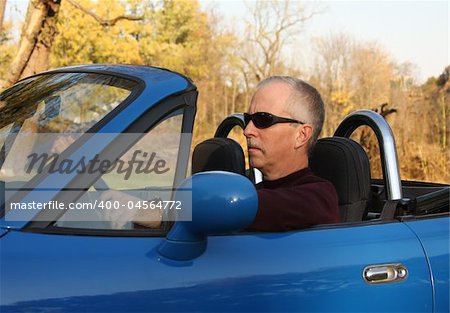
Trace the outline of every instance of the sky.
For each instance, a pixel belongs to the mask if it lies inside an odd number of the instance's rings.
[[[316,31],[323,33],[335,29],[340,29],[364,40],[375,40],[381,43],[393,56],[398,63],[409,61],[419,66],[422,78],[440,74],[449,62],[449,2],[412,2],[408,1],[400,2],[335,2],[330,5],[330,11],[322,17],[318,17],[317,21],[310,28],[316,27]]]
[[[419,82],[424,82],[428,77],[440,75],[449,63],[449,20],[450,10],[448,1],[318,1],[305,3],[318,7],[322,13],[314,16],[307,24],[305,29],[296,40],[298,46],[294,49],[312,51],[310,39],[341,32],[349,35],[359,41],[376,41],[386,49],[397,63],[410,62],[417,66],[416,76]],[[248,13],[244,1],[240,0],[221,0],[217,1],[203,0],[201,2],[204,7],[214,6],[219,13],[234,24],[239,24]],[[309,54],[305,52],[304,54],[299,53],[305,57]]]
[[[308,60],[312,50],[311,43],[313,38],[340,32],[346,33],[359,41],[376,41],[386,49],[397,63],[410,62],[418,66],[415,74],[419,82],[424,82],[429,76],[438,76],[449,63],[449,24],[450,6],[448,1],[321,1],[309,2],[302,1],[309,5],[313,5],[321,9],[322,13],[314,16],[306,25],[305,31],[299,33],[298,38],[294,38],[292,48],[295,52],[302,51],[299,55]],[[199,0],[204,9],[213,7],[216,12],[223,17],[221,23],[239,28],[248,14],[244,0]],[[19,18],[24,16],[28,0],[8,0],[7,15]]]

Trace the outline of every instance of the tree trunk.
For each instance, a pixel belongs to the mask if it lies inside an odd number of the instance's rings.
[[[236,113],[236,106],[237,88],[237,81],[236,83],[235,78],[233,78],[232,83],[232,95],[231,102],[232,100],[231,108],[231,112],[229,113],[233,114]]]
[[[11,64],[9,75],[6,79],[6,86],[0,86],[0,87],[6,87],[13,84],[22,78],[48,69],[48,61],[50,50],[56,34],[56,18],[60,6],[61,0],[30,0],[19,44],[19,48],[17,54]]]
[[[229,109],[228,105],[229,101],[228,97],[228,89],[229,89],[227,85],[225,84],[223,84],[223,93],[222,93],[224,96],[224,112],[223,116],[226,117],[229,115]]]
[[[5,13],[6,5],[6,0],[0,0],[0,39],[3,31],[3,26]]]

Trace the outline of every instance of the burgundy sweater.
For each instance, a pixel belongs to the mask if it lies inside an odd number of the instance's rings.
[[[253,222],[248,228],[249,230],[262,231],[284,231],[304,228],[318,224],[335,223],[339,222],[339,215],[338,198],[334,186],[328,181],[314,175],[310,168],[306,168],[279,179],[271,181],[264,181],[256,185],[259,203],[257,214]]]

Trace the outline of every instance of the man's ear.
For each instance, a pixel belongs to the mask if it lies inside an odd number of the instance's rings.
[[[295,148],[297,149],[304,146],[308,144],[312,136],[313,132],[313,128],[311,125],[307,124],[304,124],[300,126],[298,130],[296,139],[295,144]]]

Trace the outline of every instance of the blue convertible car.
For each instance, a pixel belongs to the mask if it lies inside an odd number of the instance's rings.
[[[282,233],[258,233],[245,230],[257,213],[254,169],[247,168],[241,146],[227,137],[234,127],[244,127],[242,114],[227,116],[218,127],[214,138],[201,143],[190,153],[192,133],[196,111],[197,89],[191,80],[179,74],[159,68],[112,65],[93,65],[58,69],[27,78],[0,94],[0,312],[194,312],[209,311],[234,312],[449,312],[449,185],[400,180],[394,139],[388,125],[381,116],[371,111],[356,111],[343,120],[333,137],[320,139],[309,163],[316,174],[332,181],[338,193],[342,222]],[[361,125],[370,126],[379,142],[383,179],[371,179],[367,156],[361,146],[348,137]],[[144,223],[156,215],[165,221],[155,226]]]

